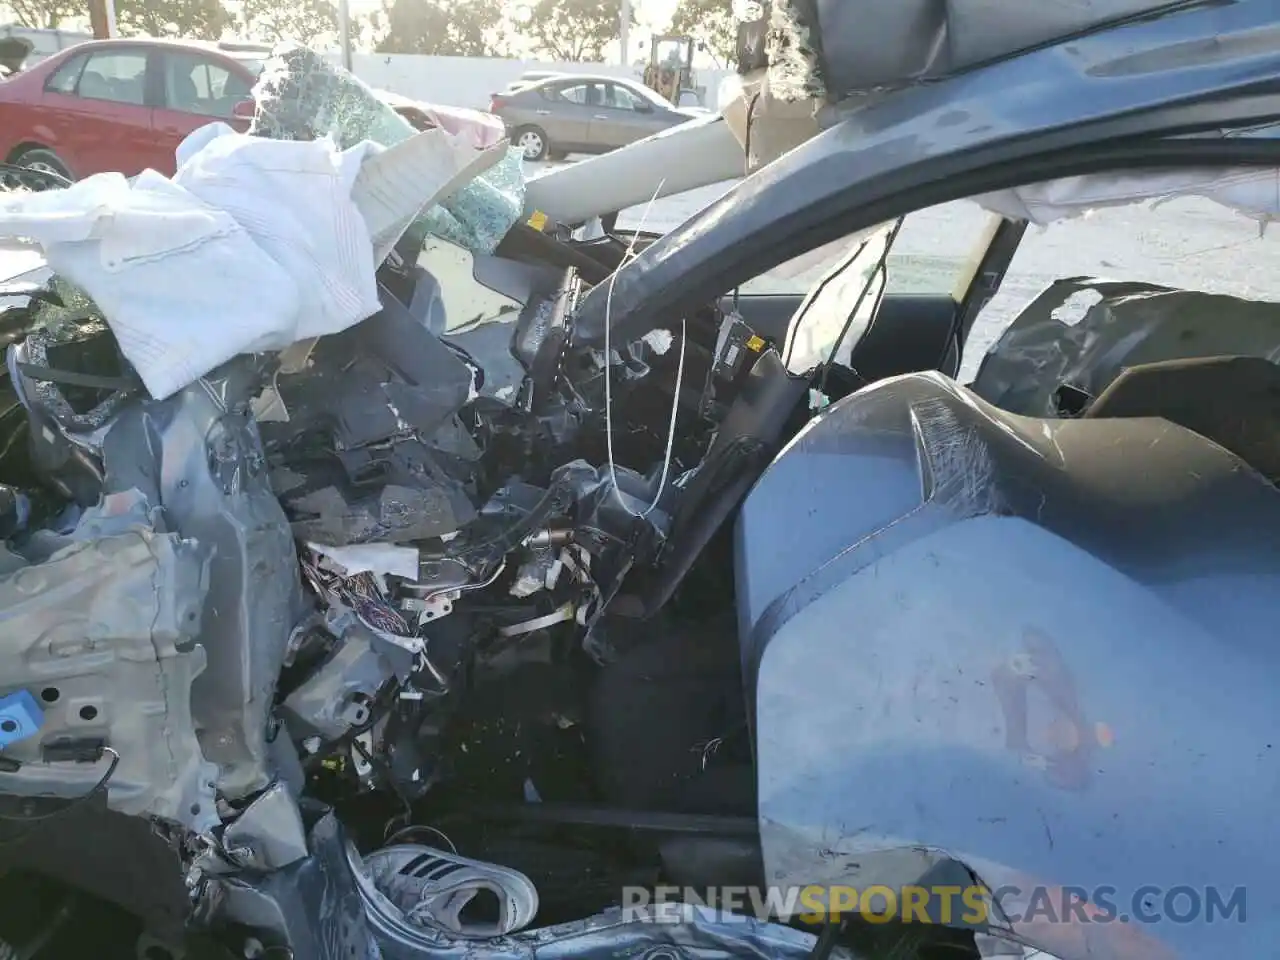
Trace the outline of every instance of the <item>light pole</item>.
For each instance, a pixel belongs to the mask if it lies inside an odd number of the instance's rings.
[[[620,7],[620,64],[625,67],[629,66],[630,60],[630,47],[629,43],[631,15],[631,0],[621,0]]]
[[[343,66],[349,72],[353,71],[350,29],[350,16],[348,0],[339,0],[338,4],[339,26],[339,32]]]
[[[114,0],[90,0],[89,11],[92,32],[96,40],[117,37],[116,13]]]

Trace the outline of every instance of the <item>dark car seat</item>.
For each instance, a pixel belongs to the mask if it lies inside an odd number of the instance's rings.
[[[78,85],[78,92],[82,97],[94,99],[109,99],[114,95],[110,85],[102,75],[94,71],[86,70],[80,78]]]
[[[1222,356],[1146,363],[1127,368],[1097,398],[1083,416],[1090,418],[1160,417],[1196,433],[1230,451],[1273,482],[1280,482],[1280,366],[1262,357]]]
[[[202,112],[198,109],[201,100],[195,83],[189,75],[178,74],[172,78],[172,108],[187,112]]]

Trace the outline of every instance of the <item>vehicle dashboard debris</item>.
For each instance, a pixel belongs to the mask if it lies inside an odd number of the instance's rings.
[[[1265,883],[1280,835],[1265,804],[1276,783],[1273,632],[1280,578],[1275,304],[1130,282],[1054,281],[991,347],[973,384],[955,382],[974,321],[998,290],[1030,221],[1053,222],[1098,205],[1205,196],[1263,221],[1277,217],[1278,124],[1221,137],[1230,83],[1255,100],[1257,76],[1223,56],[1181,73],[1168,49],[1258,50],[1255,0],[1151,16],[1155,3],[1116,2],[1127,40],[1073,32],[1070,58],[1044,40],[1054,22],[1006,38],[1031,52],[899,92],[763,168],[663,237],[526,210],[525,174],[507,144],[408,120],[347,72],[300,47],[279,50],[262,75],[251,134],[209,124],[182,144],[175,177],[102,175],[72,184],[14,173],[0,197],[0,240],[27,258],[0,292],[0,866],[116,904],[174,958],[194,936],[245,960],[445,957],[842,960],[896,953],[917,932],[923,958],[1041,947],[1063,960],[1196,958],[1220,941],[1242,956],[1274,941],[1280,902]],[[1120,49],[1211,102],[1214,134],[1195,141],[1140,129],[1122,143],[1064,121],[1078,149],[1039,136],[1001,71],[1027,57],[1088,89]],[[1005,911],[995,886],[1068,890],[1077,879],[1205,887],[1228,875],[1258,891],[1257,926],[1041,924]],[[743,917],[751,906],[656,902],[658,890],[805,890],[960,886],[986,892],[980,920],[884,926],[829,911]],[[907,217],[945,189],[994,211],[952,293],[896,291],[889,262]],[[836,44],[787,56],[786,45],[844,22],[834,3],[778,3],[765,56],[784,97],[837,96],[860,79],[829,70]],[[745,296],[741,284],[783,266],[822,274],[805,292]],[[1108,102],[1126,123],[1147,104],[1145,87],[1125,79]],[[586,162],[593,210],[611,194]],[[958,71],[987,48],[954,50]],[[1233,24],[1247,44],[1210,41]],[[915,134],[935,114],[946,137]],[[948,94],[982,106],[947,112]]]

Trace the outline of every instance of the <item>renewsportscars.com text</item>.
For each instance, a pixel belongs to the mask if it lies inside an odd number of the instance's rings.
[[[988,923],[1199,923],[1246,922],[1248,897],[1244,887],[1141,886],[1126,894],[1109,885],[1089,888],[1067,886],[1022,888],[1010,886],[991,889],[981,886],[908,886],[896,890],[879,884],[865,887],[815,885],[806,887],[624,888],[622,903],[626,918],[662,922],[665,916],[677,921],[679,911],[654,910],[667,905],[689,904],[765,920],[819,922],[857,915],[867,921],[973,926]]]

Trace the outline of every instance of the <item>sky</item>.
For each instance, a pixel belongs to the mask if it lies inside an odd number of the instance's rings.
[[[678,0],[632,0],[633,8],[636,18],[642,27],[665,29],[674,14]],[[380,9],[382,5],[382,0],[349,0],[352,13],[365,14]]]
[[[632,31],[631,43],[638,48],[643,43],[646,51],[650,36],[656,32],[665,32],[668,27],[680,0],[632,0],[632,6],[637,25]],[[385,0],[348,0],[350,12],[354,16],[363,16],[381,9]],[[607,53],[607,57],[611,62],[617,60],[617,46],[616,41]],[[695,57],[695,66],[709,67],[713,65],[709,60],[705,63],[700,62],[706,58],[698,53]],[[637,52],[636,57],[642,56]]]
[[[652,33],[666,30],[680,0],[632,0],[633,11],[638,24],[632,31],[632,45],[647,44]],[[348,0],[352,16],[364,16],[383,7],[385,0]],[[64,30],[88,30],[88,24],[76,18],[64,24]],[[0,0],[0,23],[12,21],[4,1]],[[616,42],[608,57],[614,61],[617,57]]]

